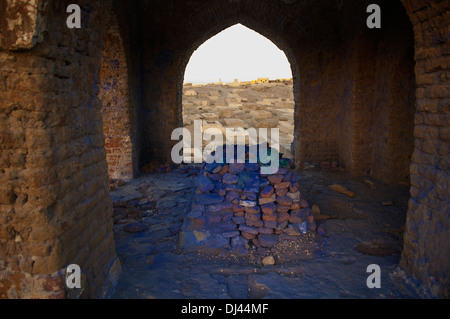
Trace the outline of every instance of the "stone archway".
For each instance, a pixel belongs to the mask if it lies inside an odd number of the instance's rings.
[[[266,32],[264,28],[251,18],[243,16],[234,16],[221,24],[216,26],[211,30],[209,30],[198,39],[184,54],[180,68],[180,75],[178,76],[179,86],[181,89],[177,90],[178,99],[178,103],[182,105],[182,92],[184,76],[187,65],[194,51],[195,51],[206,41],[220,32],[227,29],[232,26],[239,24],[254,31],[263,36],[269,41],[273,43],[270,37],[275,35]],[[280,37],[276,37],[277,42],[275,45],[282,50],[288,61],[290,67],[293,80],[293,90],[290,90],[293,96],[294,104],[297,99],[299,90],[299,71],[295,61],[295,57],[292,51],[289,47]],[[179,113],[179,121],[182,122],[182,110]],[[297,109],[294,105],[295,111]],[[294,128],[293,134],[296,130]],[[270,61],[266,62],[270,64]],[[264,73],[264,70],[260,71]],[[180,110],[183,107],[179,107]]]
[[[110,268],[115,258],[110,201],[108,194],[107,169],[101,129],[100,103],[94,83],[99,83],[101,45],[105,30],[104,23],[110,6],[103,1],[79,1],[86,18],[82,30],[65,29],[65,10],[68,3],[60,1],[45,5],[39,0],[33,6],[24,1],[15,1],[17,7],[0,10],[1,51],[0,56],[0,129],[1,133],[0,240],[1,297],[65,297],[62,269],[70,263],[79,263],[89,281],[85,296],[101,296],[109,284]],[[130,76],[133,103],[137,102],[138,132],[146,138],[138,144],[142,150],[139,163],[155,158],[166,160],[171,150],[170,131],[179,125],[179,81],[185,54],[206,32],[224,24],[231,17],[252,17],[276,44],[275,38],[281,35],[290,48],[300,69],[295,153],[302,154],[300,162],[336,156],[358,175],[374,162],[372,157],[362,159],[367,149],[352,147],[360,145],[367,133],[366,125],[358,126],[364,99],[374,100],[367,91],[372,82],[364,76],[366,49],[357,42],[362,41],[371,45],[378,39],[383,39],[383,29],[370,31],[364,28],[368,1],[349,2],[323,1],[212,1],[207,4],[199,0],[170,2],[116,2],[125,9],[117,18],[128,21],[128,32],[125,40],[130,39],[133,57]],[[386,8],[386,26],[396,18],[388,12],[406,12],[413,24],[415,68],[415,101],[414,149],[411,166],[411,198],[407,215],[401,264],[409,275],[415,275],[423,285],[424,295],[449,296],[449,264],[448,224],[450,191],[449,134],[448,46],[450,13],[450,1],[402,0],[403,7],[397,2],[379,0],[380,7]],[[17,14],[24,15],[24,24],[12,31],[7,28],[7,21],[15,19]],[[341,111],[343,125],[340,129],[336,108]],[[336,132],[341,132],[344,139],[338,140]]]

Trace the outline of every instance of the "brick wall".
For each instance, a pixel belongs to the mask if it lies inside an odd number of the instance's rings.
[[[296,110],[295,151],[297,163],[337,158],[348,170],[358,175],[367,173],[386,182],[405,181],[414,136],[414,150],[410,167],[411,197],[407,218],[401,267],[424,283],[424,294],[448,297],[450,258],[448,238],[449,194],[449,34],[449,1],[403,0],[403,8],[399,2],[380,0],[385,28],[380,30],[365,30],[366,7],[371,1],[343,2],[341,7],[336,1],[300,1],[290,4],[279,1],[258,0],[225,2],[218,0],[205,2],[198,0],[167,2],[117,1],[117,20],[122,38],[120,42],[114,20],[105,39],[119,50],[112,52],[105,46],[104,57],[118,55],[122,75],[116,83],[119,95],[102,96],[97,82],[104,84],[118,75],[110,63],[100,64],[109,8],[106,1],[78,1],[83,10],[83,28],[70,30],[65,27],[67,0],[47,2],[37,1],[30,11],[0,10],[0,31],[5,29],[4,19],[20,14],[36,14],[40,17],[26,16],[23,21],[31,21],[18,34],[36,36],[30,41],[16,42],[11,32],[2,33],[0,59],[0,297],[66,297],[61,279],[62,269],[71,263],[78,263],[86,275],[84,296],[101,296],[110,284],[110,269],[115,259],[111,205],[108,194],[108,173],[103,130],[111,136],[126,136],[117,147],[127,146],[125,162],[118,162],[121,172],[128,174],[130,140],[133,169],[149,160],[169,161],[171,147],[170,134],[175,127],[181,126],[181,87],[185,67],[193,50],[212,35],[235,23],[241,22],[266,36],[285,51],[293,69]],[[111,126],[114,106],[125,115],[121,122]],[[412,73],[411,46],[411,24],[414,34],[415,69]],[[104,110],[105,119],[103,123],[99,93],[110,108]],[[415,97],[414,128],[411,122]],[[405,8],[411,23],[404,18]]]
[[[449,240],[450,192],[450,90],[449,82],[450,73],[450,48],[449,43],[450,1],[403,1],[414,27],[415,48],[416,106],[414,134],[415,144],[410,170],[411,176],[411,198],[409,203],[401,264],[406,270],[424,284],[422,288],[425,296],[449,297],[450,293],[450,244]]]
[[[105,36],[102,55],[100,76],[101,80],[99,97],[102,103],[103,132],[105,136],[105,145],[108,167],[109,177],[113,179],[123,179],[128,180],[133,178],[137,170],[136,141],[135,136],[132,135],[135,124],[133,114],[135,110],[131,109],[127,61],[118,22],[116,16],[112,14]]]
[[[70,1],[51,1],[42,14],[46,19],[46,32],[42,42],[27,50],[13,51],[0,51],[0,209],[0,298],[57,298],[66,297],[68,292],[64,289],[63,270],[67,265],[74,263],[79,265],[84,275],[82,297],[99,296],[107,292],[109,270],[115,259],[115,252],[112,229],[112,209],[109,197],[107,173],[98,90],[101,51],[104,33],[103,23],[108,17],[108,6],[102,1],[78,1],[82,8],[82,28],[69,30],[66,26],[66,8]]]

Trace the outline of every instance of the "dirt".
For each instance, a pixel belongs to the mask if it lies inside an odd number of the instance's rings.
[[[324,236],[313,231],[295,240],[283,240],[274,252],[259,253],[254,246],[250,254],[244,256],[232,251],[208,255],[183,251],[178,245],[178,232],[182,225],[190,200],[196,175],[174,170],[168,173],[154,173],[144,175],[110,192],[118,214],[123,214],[116,219],[115,230],[116,249],[122,263],[122,273],[113,298],[221,298],[291,298],[414,298],[418,297],[406,280],[403,271],[398,267],[409,189],[400,185],[390,187],[374,182],[366,183],[364,178],[353,178],[344,172],[325,172],[318,169],[299,171],[300,187],[304,197],[312,204],[318,205],[314,210],[318,226],[325,230]],[[366,270],[371,263],[381,267],[381,288],[367,288],[366,281],[369,274]],[[328,188],[333,184],[340,184],[356,194],[352,198]],[[141,223],[147,225],[139,232],[125,232],[124,227],[131,223]],[[124,203],[135,208],[132,212],[141,211],[130,220],[123,212]],[[268,255],[273,256],[276,264],[263,266],[262,259]],[[387,201],[392,201],[392,205],[381,205]]]

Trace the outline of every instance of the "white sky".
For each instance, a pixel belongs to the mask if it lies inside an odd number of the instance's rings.
[[[231,82],[235,79],[242,81],[248,81],[253,80],[259,77],[269,77],[270,79],[285,78],[291,78],[292,76],[290,65],[284,53],[276,45],[266,38],[258,33],[240,24],[237,24],[224,30],[203,43],[192,55],[186,68],[184,80],[185,83],[199,83],[218,82],[220,77],[224,83]]]

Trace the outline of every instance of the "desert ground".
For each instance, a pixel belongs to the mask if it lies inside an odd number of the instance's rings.
[[[252,128],[279,128],[279,137],[280,151],[286,157],[292,157],[291,144],[294,138],[294,97],[292,84],[282,83],[267,83],[263,84],[240,85],[236,86],[215,84],[203,85],[184,85],[183,92],[183,124],[193,135],[193,128],[194,120],[201,120],[203,130],[211,127],[218,128],[224,132],[226,128],[234,129],[239,128],[247,129]],[[206,141],[203,146],[207,145]]]

